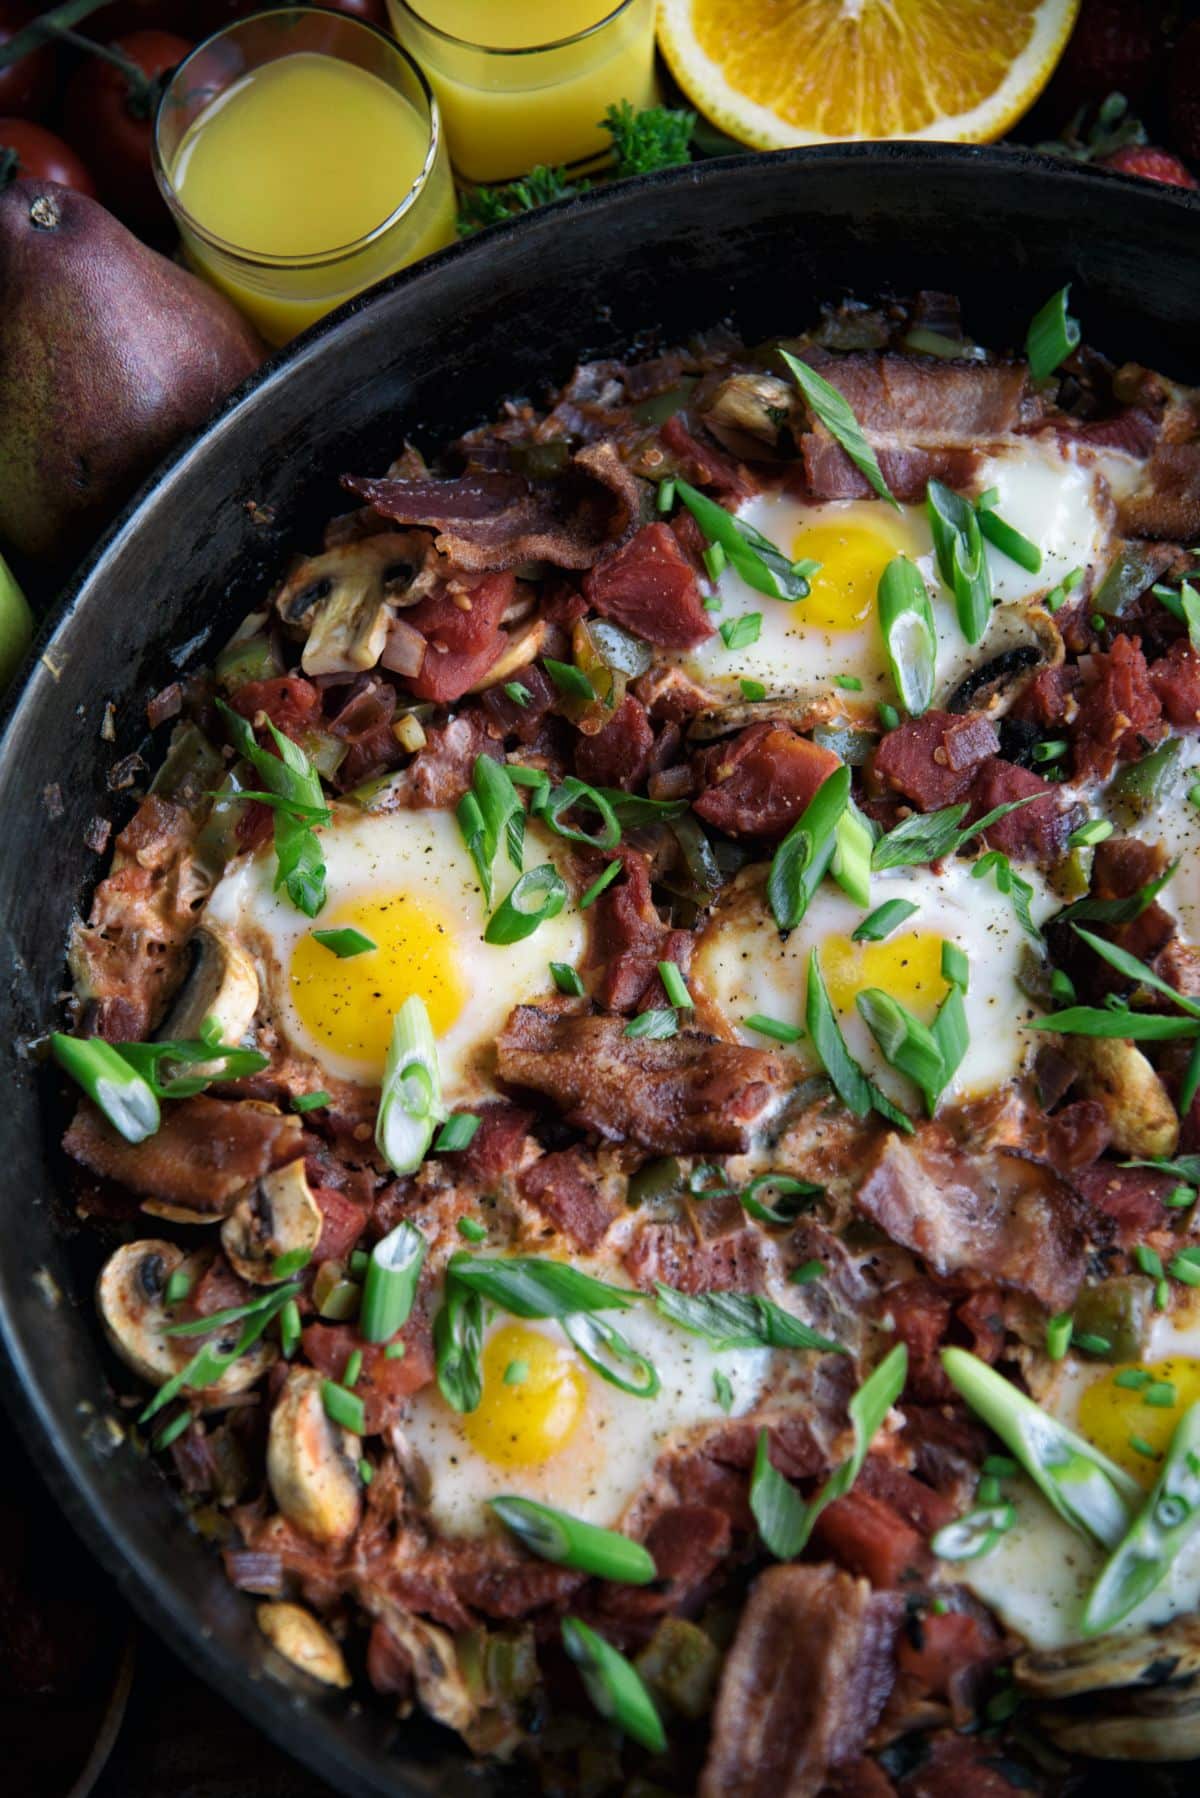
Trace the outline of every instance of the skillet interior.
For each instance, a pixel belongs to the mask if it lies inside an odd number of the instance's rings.
[[[96,815],[123,825],[131,806],[107,785],[111,768],[145,744],[145,698],[219,644],[293,546],[315,547],[323,518],[345,507],[336,475],[382,469],[407,435],[429,450],[493,412],[501,399],[565,378],[577,358],[679,340],[728,316],[749,340],[806,321],[822,299],[940,286],[961,296],[969,329],[985,343],[1018,342],[1035,307],[1067,279],[1089,343],[1192,381],[1200,380],[1200,198],[1058,166],[1030,154],[903,144],[753,156],[647,178],[530,216],[393,280],[279,359],[149,485],[104,542],[51,622],[23,691],[12,703],[0,757],[0,1039],[5,1045],[6,1102],[0,1121],[0,1320],[17,1423],[70,1516],[134,1603],[186,1659],[289,1750],[353,1795],[496,1792],[497,1780],[467,1765],[441,1732],[321,1693],[273,1659],[208,1548],[186,1529],[168,1485],[105,1428],[111,1394],[89,1295],[100,1247],[66,1215],[54,1088],[20,1047],[53,1018],[69,918],[100,869],[82,836]],[[99,738],[106,700],[116,704],[116,743]]]

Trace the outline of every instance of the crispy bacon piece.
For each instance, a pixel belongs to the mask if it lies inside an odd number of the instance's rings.
[[[633,789],[642,785],[649,770],[654,743],[654,735],[646,709],[634,696],[627,694],[600,731],[593,735],[578,735],[575,746],[575,769],[578,776],[593,786]]]
[[[340,1382],[351,1355],[358,1350],[362,1356],[362,1368],[354,1389],[363,1402],[367,1433],[377,1433],[388,1426],[402,1401],[431,1381],[434,1369],[431,1332],[426,1318],[415,1312],[399,1335],[405,1346],[404,1355],[388,1358],[385,1344],[365,1343],[355,1325],[311,1322],[302,1330],[302,1349],[310,1364],[325,1377]]]
[[[1186,638],[1179,638],[1171,645],[1166,654],[1152,663],[1149,668],[1149,678],[1168,722],[1182,729],[1194,730],[1200,728],[1200,656]]]
[[[478,472],[451,479],[391,480],[343,476],[342,485],[391,521],[436,529],[436,548],[459,568],[475,573],[513,569],[528,561],[544,561],[565,569],[590,569],[606,546],[625,537],[639,510],[640,488],[610,442],[600,441],[574,455],[566,473],[553,479],[528,479],[514,472]]]
[[[594,609],[656,647],[681,650],[696,646],[714,634],[715,627],[709,614],[704,611],[694,572],[670,527],[660,521],[643,526],[628,542],[597,563],[584,581],[584,595]]]
[[[1145,1168],[1125,1167],[1106,1161],[1076,1170],[1070,1177],[1072,1186],[1088,1207],[1092,1207],[1110,1221],[1118,1245],[1127,1249],[1168,1223],[1170,1215],[1163,1202],[1177,1184],[1173,1178]]]
[[[930,479],[938,480],[957,491],[970,487],[981,461],[980,453],[967,447],[951,445],[934,448],[905,447],[897,445],[879,445],[877,457],[885,483],[897,498],[908,503],[918,503],[924,499]],[[833,438],[815,432],[803,434],[797,441],[802,457],[807,496],[818,500],[873,499],[874,489]]]
[[[735,737],[698,754],[694,764],[696,779],[702,790],[693,805],[697,815],[729,835],[773,838],[783,835],[800,816],[824,782],[840,765],[838,757],[785,725],[763,723],[749,726]]]
[[[1192,542],[1200,533],[1200,442],[1185,443],[1159,443],[1147,464],[1142,485],[1118,505],[1118,526],[1126,536]]]
[[[713,1718],[712,1739],[698,1789],[699,1798],[813,1798],[823,1789],[829,1769],[860,1756],[893,1682],[893,1648],[901,1609],[895,1599],[871,1593],[869,1585],[829,1566],[775,1566],[759,1576],[747,1600],[723,1672]]]
[[[652,1586],[640,1588],[613,1583],[600,1585],[598,1605],[605,1615],[632,1622],[695,1606],[700,1590],[711,1579],[730,1550],[731,1522],[725,1510],[700,1503],[671,1504],[657,1514],[645,1537],[645,1545],[653,1560],[659,1577]]]
[[[920,1535],[888,1502],[857,1486],[831,1503],[821,1515],[814,1532],[823,1550],[848,1572],[868,1580],[878,1590],[896,1589],[912,1578],[927,1558]]]
[[[744,465],[696,436],[687,426],[681,414],[675,414],[662,425],[659,435],[664,447],[670,451],[684,479],[699,487],[707,488],[721,501],[737,501],[748,497],[756,491],[756,484]]]
[[[775,1258],[772,1246],[762,1231],[749,1225],[699,1241],[687,1223],[646,1222],[636,1231],[623,1257],[624,1265],[635,1285],[648,1292],[659,1282],[689,1293],[722,1290],[763,1293]]]
[[[324,1260],[343,1260],[355,1246],[369,1219],[369,1211],[339,1190],[319,1185],[311,1188],[314,1199],[322,1214],[322,1230],[313,1258],[314,1263],[319,1265]]]
[[[692,932],[668,928],[659,917],[651,895],[648,860],[641,853],[627,848],[621,852],[625,870],[624,876],[602,894],[594,906],[591,960],[600,969],[599,1000],[608,1010],[624,1012],[640,1007],[648,987],[657,980],[657,962],[672,959],[686,974],[693,945]]]
[[[238,688],[231,698],[232,708],[251,722],[261,712],[269,718],[281,732],[294,740],[299,740],[305,732],[314,728],[320,717],[322,697],[317,687],[301,676],[289,675],[263,681],[252,681]]]
[[[880,1317],[890,1320],[897,1338],[907,1346],[909,1357],[907,1387],[917,1398],[935,1401],[948,1395],[951,1386],[941,1367],[939,1354],[951,1316],[951,1303],[947,1294],[932,1281],[923,1277],[915,1277],[883,1292],[879,1301]]]
[[[489,737],[483,714],[472,706],[441,724],[427,727],[425,746],[419,751],[405,772],[402,796],[398,802],[416,809],[449,809],[456,805],[470,786],[475,762],[480,753],[499,758],[501,748]]]
[[[933,1734],[926,1741],[926,1753],[914,1770],[900,1782],[902,1798],[976,1798],[1030,1798],[1029,1776],[998,1753],[996,1745],[980,1738],[947,1731]]]
[[[533,1120],[533,1112],[500,1100],[478,1106],[479,1127],[466,1149],[445,1156],[446,1163],[466,1180],[485,1184],[497,1181],[519,1169],[527,1153],[533,1153],[536,1147],[526,1135]]]
[[[938,809],[965,798],[980,765],[999,751],[999,739],[991,722],[981,714],[960,715],[930,710],[919,718],[906,721],[881,739],[874,758],[874,775],[891,792],[898,793],[925,812]]]
[[[858,1207],[895,1241],[918,1252],[940,1276],[966,1272],[1031,1294],[1055,1312],[1070,1307],[1084,1273],[1084,1241],[1070,1189],[1048,1168],[1000,1151],[963,1152],[940,1124],[930,1122],[908,1139],[892,1133],[883,1138],[857,1197]]]
[[[972,784],[969,818],[973,822],[998,806],[1042,794],[990,826],[983,834],[989,849],[998,850],[1015,859],[1050,865],[1062,858],[1067,838],[1078,821],[1074,808],[1063,808],[1053,784],[1030,770],[998,757],[991,757],[981,766]]]
[[[1105,418],[1083,421],[1068,419],[1056,423],[1055,429],[1058,436],[1096,448],[1113,449],[1140,459],[1149,456],[1158,435],[1160,421],[1155,413],[1141,406],[1130,405]]]
[[[130,1144],[115,1132],[89,1100],[82,1101],[62,1143],[67,1153],[95,1173],[118,1181],[143,1197],[220,1217],[239,1191],[266,1173],[302,1153],[301,1119],[241,1102],[198,1096],[164,1104],[160,1130],[139,1144]]]
[[[506,641],[500,622],[514,595],[514,577],[508,572],[489,574],[467,593],[436,592],[407,610],[404,618],[428,640],[420,673],[407,681],[412,692],[420,699],[449,703],[461,697],[480,681],[500,655]]]
[[[618,1205],[606,1190],[594,1159],[581,1149],[573,1148],[543,1156],[521,1175],[518,1184],[521,1195],[539,1211],[559,1231],[585,1252],[598,1248],[618,1213]]]
[[[1108,652],[1097,652],[1088,657],[1079,694],[1079,709],[1074,728],[1074,773],[1082,779],[1094,774],[1107,779],[1119,759],[1139,759],[1146,747],[1164,735],[1160,699],[1151,680],[1139,640],[1118,634]]]
[[[590,1016],[557,1008],[523,1005],[514,1009],[497,1043],[498,1071],[504,1081],[547,1094],[567,1115],[569,1121],[616,1141],[629,1140],[657,1153],[732,1152],[746,1148],[754,1125],[791,1081],[787,1069],[775,1054],[722,1041],[690,1028],[667,1040],[628,1038],[621,1017]]]

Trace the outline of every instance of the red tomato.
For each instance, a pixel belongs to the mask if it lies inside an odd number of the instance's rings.
[[[5,185],[9,179],[27,178],[54,182],[95,198],[96,186],[88,169],[74,152],[58,137],[33,122],[19,118],[0,118],[0,185]],[[17,161],[14,169],[4,151],[16,151]]]
[[[22,56],[18,62],[0,71],[0,115],[36,118],[46,111],[52,99],[55,81],[55,51],[48,43]],[[26,0],[0,0],[0,49],[41,10]]]
[[[185,39],[157,30],[131,32],[106,46],[126,58],[136,72],[128,74],[99,56],[89,58],[68,83],[64,105],[64,135],[75,146],[86,151],[103,199],[113,212],[136,228],[161,223],[164,205],[154,180],[151,156],[154,116],[160,91],[173,69],[193,48]]]

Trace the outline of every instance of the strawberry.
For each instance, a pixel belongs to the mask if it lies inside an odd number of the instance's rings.
[[[1128,144],[1099,159],[1097,165],[1159,183],[1187,189],[1196,189],[1200,185],[1182,162],[1169,152],[1150,145]]]
[[[1168,101],[1171,139],[1183,157],[1200,162],[1200,18],[1187,25],[1176,43],[1168,92]]]

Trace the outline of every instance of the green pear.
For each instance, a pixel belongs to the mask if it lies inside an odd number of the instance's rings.
[[[206,420],[231,390],[257,367],[266,351],[250,326],[224,297],[139,241],[95,200],[52,183],[18,179],[0,194],[0,539],[60,571],[74,562],[137,486],[180,438]]]

